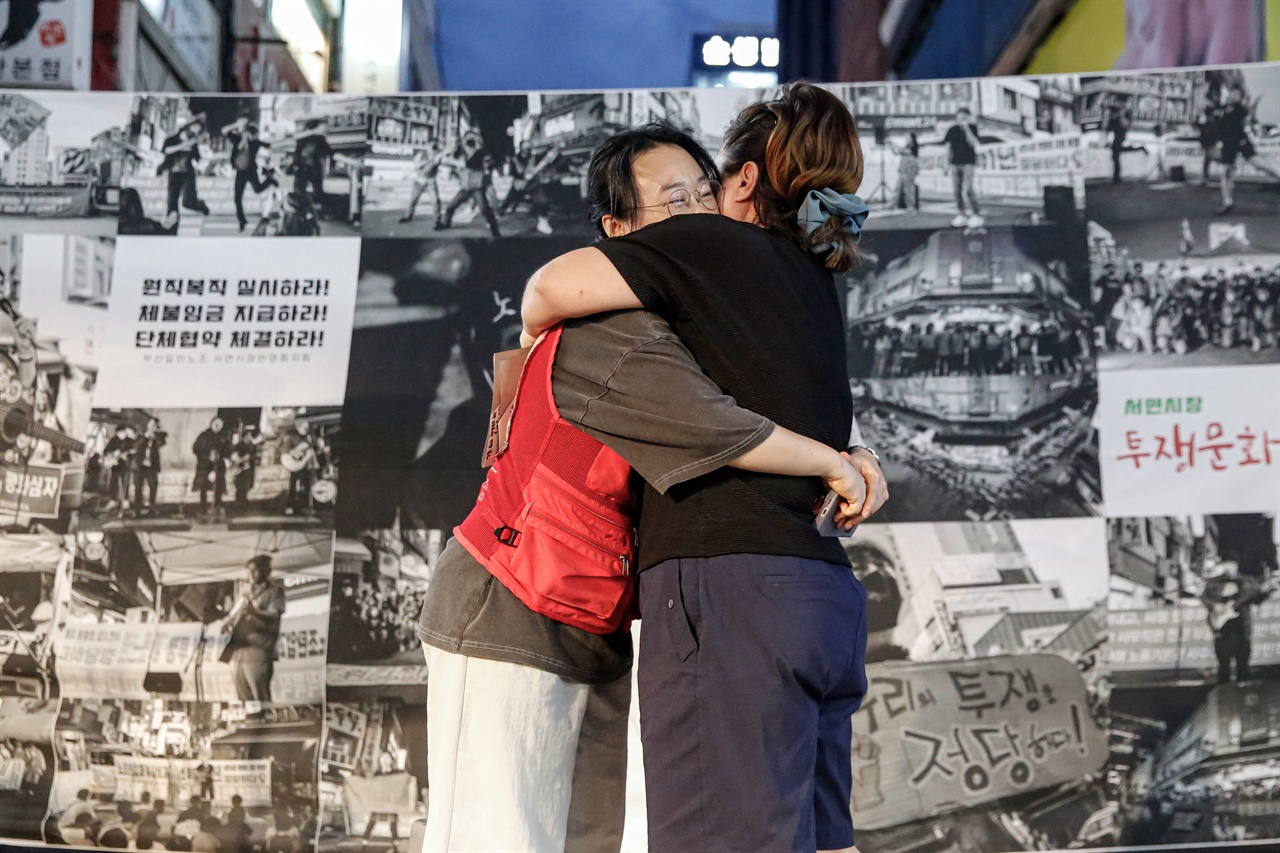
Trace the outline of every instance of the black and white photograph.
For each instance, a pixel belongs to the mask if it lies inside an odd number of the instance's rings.
[[[706,145],[695,92],[635,91],[627,92],[468,96],[425,96],[369,99],[370,121],[362,234],[375,237],[502,237],[572,235],[587,237],[591,232],[585,197],[587,167],[594,150],[613,133],[661,118],[698,137]]]
[[[55,659],[55,648],[61,628],[65,625],[70,592],[72,557],[69,538],[59,536],[11,535],[0,537],[0,653],[0,696],[24,697],[42,699],[54,698],[59,695]]]
[[[7,837],[42,841],[42,826],[55,776],[53,743],[54,723],[60,705],[57,700],[12,696],[0,698],[0,817]]]
[[[492,357],[494,352],[519,348],[519,300],[528,277],[540,266],[563,252],[583,246],[582,238],[549,238],[462,241],[364,239],[341,432],[336,444],[343,470],[343,487],[336,514],[336,528],[340,536],[359,536],[363,531],[399,528],[412,530],[453,529],[472,508],[485,473],[480,464],[492,397]]]
[[[1275,217],[1280,209],[1280,68],[1263,66],[1082,78],[1076,109],[1088,145],[1087,215],[1109,228],[1117,224],[1169,219],[1204,220],[1214,216]]]
[[[139,700],[159,697],[198,702],[242,702],[252,711],[274,704],[309,704],[323,701],[334,539],[330,531],[271,531],[210,528],[157,531],[120,527],[78,533],[67,624],[58,646],[57,672],[64,697],[104,697]]]
[[[234,853],[261,851],[312,853],[318,825],[317,764],[325,713],[321,705],[286,705],[255,712],[238,703],[150,700],[85,699],[61,703],[54,735],[57,769],[45,833],[48,843],[101,848],[206,850]]]
[[[1280,836],[1280,738],[1276,737],[1280,689],[1275,678],[1280,666],[1280,603],[1277,559],[1279,532],[1273,513],[1116,518],[1107,520],[1111,577],[1107,657],[1114,684],[1111,701],[1115,742],[1125,746],[1113,760],[1122,803],[1123,844],[1198,844]]]
[[[873,209],[865,225],[868,230],[900,228],[977,228],[987,225],[1037,224],[1044,221],[1073,222],[1084,204],[1084,151],[1073,108],[1079,82],[1073,76],[899,83],[832,87],[856,116],[865,160],[864,178],[858,193]]]
[[[340,407],[263,407],[235,409],[150,409],[94,410],[89,428],[84,499],[80,517],[85,524],[104,528],[125,527],[152,530],[183,530],[195,525],[225,525],[228,530],[257,528],[284,529],[331,527],[338,488],[335,445],[341,416]]]
[[[1280,363],[1280,236],[1280,210],[1270,215],[1187,216],[1182,219],[1153,219],[1143,223],[1123,222],[1107,228],[1093,221],[1089,225],[1094,335],[1100,370]]]
[[[0,526],[9,533],[67,533],[74,526],[81,496],[85,444],[97,369],[95,341],[100,332],[101,309],[71,302],[67,293],[101,293],[111,274],[114,239],[98,236],[17,234],[0,237],[0,382],[5,388],[0,400]]]
[[[1107,594],[1105,526],[1100,519],[866,525],[844,547],[868,596],[867,695],[853,721],[853,816],[860,848],[920,853],[945,850],[972,853],[1106,846],[1116,841],[1115,806],[1104,793],[1102,772],[1108,756],[1106,678],[1102,662]]]
[[[320,831],[317,849],[325,853],[416,853],[408,845],[415,821],[425,820],[427,805],[426,701],[424,685],[415,694],[383,697],[343,698],[342,691],[330,690],[320,762]]]
[[[427,671],[416,624],[437,559],[450,534],[448,530],[409,530],[397,528],[338,538],[335,545],[333,598],[330,612],[327,681],[327,720],[320,770],[321,823],[319,844],[322,851],[382,851],[413,853],[408,844],[414,821],[426,816],[426,705]]]
[[[27,90],[0,93],[0,234],[49,233],[107,236],[115,235],[122,202],[122,182],[135,157],[129,146],[130,95],[112,92],[52,93]]]
[[[229,236],[337,236],[358,234],[362,161],[366,146],[367,99],[336,96],[243,97],[138,95],[132,101],[130,121],[132,151],[136,152],[126,179],[120,234],[138,235]]]
[[[426,668],[416,626],[435,565],[451,533],[447,530],[389,530],[367,531],[357,537],[338,537],[335,546],[333,591],[330,615],[327,678],[328,687],[369,687],[374,695],[381,695],[389,686],[402,685],[412,689],[426,684]]]
[[[1090,331],[1088,267],[1082,226],[876,232],[863,241],[864,263],[847,276],[848,351],[858,431],[881,455],[894,497],[876,517],[887,521],[978,520],[1025,517],[1067,517],[1097,514],[1100,486],[1093,415],[1098,396]]]

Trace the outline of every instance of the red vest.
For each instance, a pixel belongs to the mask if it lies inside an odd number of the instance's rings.
[[[552,391],[552,369],[562,330],[558,326],[536,343],[525,364],[516,392],[509,444],[490,469],[471,514],[453,531],[461,545],[534,612],[589,632],[603,634],[617,630],[629,614],[634,586],[630,573],[634,552],[630,466],[617,454],[560,417]]]

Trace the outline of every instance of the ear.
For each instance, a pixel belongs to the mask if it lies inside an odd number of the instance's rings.
[[[601,219],[601,226],[607,238],[610,238],[627,235],[632,230],[629,223],[620,217],[617,217],[611,214],[604,214]]]
[[[758,164],[748,160],[736,174],[731,177],[726,176],[726,181],[723,186],[725,195],[730,201],[745,205],[752,201],[758,188],[760,177],[760,170]]]

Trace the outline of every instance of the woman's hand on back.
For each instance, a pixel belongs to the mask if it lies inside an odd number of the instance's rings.
[[[866,479],[847,453],[841,453],[834,457],[833,469],[823,478],[828,488],[837,492],[843,498],[834,520],[835,527],[848,531],[863,519],[861,512],[868,496]]]

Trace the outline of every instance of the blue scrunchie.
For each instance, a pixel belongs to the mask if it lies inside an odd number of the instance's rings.
[[[813,190],[808,193],[798,212],[798,223],[810,236],[832,216],[842,217],[843,230],[852,235],[858,236],[869,213],[869,207],[863,199],[855,194],[841,194],[830,188],[819,190]],[[825,254],[837,248],[835,243],[811,246],[811,251],[817,254]]]

